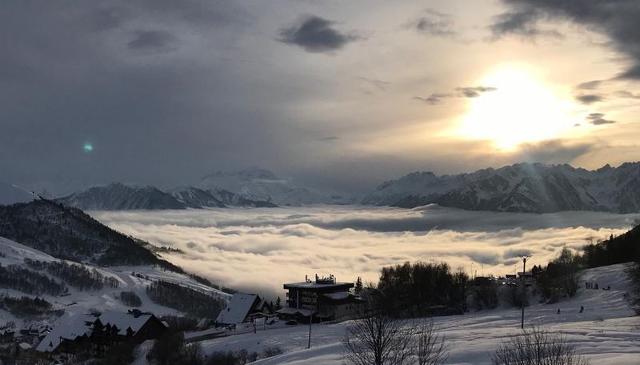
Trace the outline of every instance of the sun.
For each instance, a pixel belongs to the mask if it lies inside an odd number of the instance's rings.
[[[530,143],[557,138],[574,127],[575,121],[571,114],[572,104],[569,98],[564,98],[554,93],[553,89],[545,84],[533,71],[521,66],[502,66],[489,73],[479,81],[478,85],[493,88],[471,99],[468,113],[463,117],[457,134],[463,138],[491,141],[495,147],[501,150],[511,150],[524,143]]]

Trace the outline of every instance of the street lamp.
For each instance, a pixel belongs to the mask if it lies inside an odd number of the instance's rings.
[[[521,307],[521,329],[524,329],[524,319],[525,309],[526,287],[525,282],[526,264],[527,258],[531,256],[523,256],[522,258],[523,264],[523,268],[521,281],[522,285]]]

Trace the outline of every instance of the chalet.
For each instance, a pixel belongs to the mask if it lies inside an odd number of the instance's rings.
[[[271,314],[271,309],[267,303],[259,296],[255,294],[235,293],[225,308],[219,314],[216,320],[216,325],[223,326],[236,325],[242,323],[252,322],[257,318],[265,317]]]
[[[306,277],[304,282],[292,283],[284,284],[284,289],[288,291],[286,295],[286,306],[277,311],[279,317],[286,320],[294,319],[300,321],[305,322],[311,319],[317,321],[336,320],[352,318],[358,315],[363,308],[364,301],[350,292],[354,285],[353,283],[341,282],[337,282],[333,274],[325,278],[320,278],[317,274],[314,281],[310,280]]]
[[[78,315],[65,317],[58,321],[55,326],[43,339],[35,349],[40,352],[73,352],[77,349],[88,346],[125,341],[140,343],[148,339],[158,338],[166,330],[166,326],[156,317],[152,314],[138,311],[131,311],[127,313],[110,311],[97,315]]]

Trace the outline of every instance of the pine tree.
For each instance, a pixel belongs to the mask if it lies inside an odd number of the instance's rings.
[[[357,277],[357,279],[355,285],[354,291],[356,295],[358,295],[362,292],[363,286],[363,285],[361,277]]]
[[[278,296],[275,303],[275,310],[277,310],[281,309],[281,300],[279,296]]]

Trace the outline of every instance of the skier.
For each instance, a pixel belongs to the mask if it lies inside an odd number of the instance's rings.
[[[561,312],[560,308],[557,309],[557,314],[559,315]]]
[[[583,313],[584,310],[584,306],[581,306],[580,309],[579,313]]]

